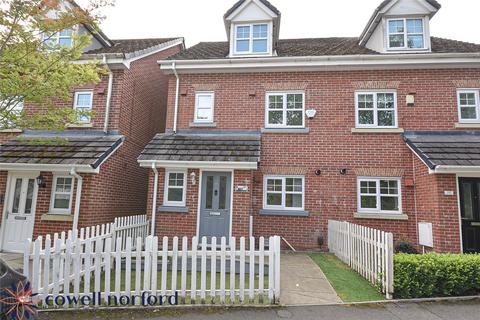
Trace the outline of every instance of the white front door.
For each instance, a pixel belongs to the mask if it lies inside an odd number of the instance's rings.
[[[3,229],[3,250],[9,252],[23,252],[26,239],[32,238],[35,215],[36,201],[38,189],[35,174],[12,174],[9,187],[7,194],[6,214],[5,225]]]

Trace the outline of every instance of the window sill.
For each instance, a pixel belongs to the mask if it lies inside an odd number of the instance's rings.
[[[387,220],[408,220],[408,216],[404,214],[395,214],[375,213],[355,213],[354,218],[362,219],[366,219]]]
[[[47,221],[66,222],[73,222],[73,216],[72,216],[68,214],[57,214],[49,213],[41,216],[41,221]]]
[[[262,128],[261,131],[261,133],[266,133],[266,134],[270,133],[285,134],[306,134],[310,133],[310,128]]]
[[[185,213],[185,214],[189,213],[189,209],[188,207],[184,207],[166,206],[161,206],[158,208],[158,212],[162,212],[177,213]]]
[[[307,211],[298,210],[279,210],[267,209],[264,209],[260,210],[260,215],[271,216],[279,216],[298,217],[307,217],[311,214]]]
[[[93,128],[93,124],[91,123],[87,123],[83,124],[67,124],[65,127],[69,129],[86,128]]]
[[[351,131],[353,133],[365,133],[363,134],[372,133],[389,133],[393,134],[398,133],[403,133],[405,132],[404,129],[400,128],[352,128]]]
[[[0,133],[21,133],[24,131],[21,129],[2,129],[1,128]]]
[[[480,123],[455,123],[455,128],[480,128]]]
[[[198,123],[192,122],[188,125],[191,127],[202,128],[213,128],[217,127],[217,126],[216,122],[210,123]]]

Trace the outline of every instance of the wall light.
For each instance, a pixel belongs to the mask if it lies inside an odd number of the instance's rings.
[[[46,186],[46,178],[42,175],[41,175],[36,178],[37,185],[41,188],[45,188]]]
[[[196,174],[197,173],[193,172],[191,173],[190,174],[191,184],[194,185],[196,185]]]

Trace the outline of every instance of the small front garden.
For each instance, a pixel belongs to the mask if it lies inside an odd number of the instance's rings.
[[[332,254],[311,253],[310,256],[313,261],[318,264],[337,293],[340,298],[345,302],[355,302],[376,301],[385,300],[385,296],[382,294],[366,280]]]

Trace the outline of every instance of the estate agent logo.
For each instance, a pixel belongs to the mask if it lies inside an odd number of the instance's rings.
[[[36,318],[37,312],[37,306],[34,304],[33,299],[37,294],[33,294],[30,282],[26,281],[21,281],[16,285],[0,289],[0,311],[8,320],[23,320]]]

